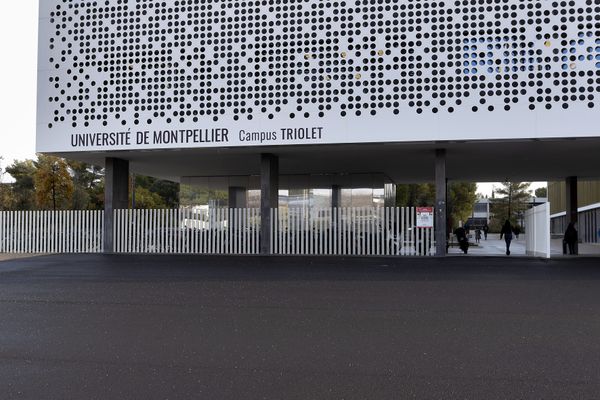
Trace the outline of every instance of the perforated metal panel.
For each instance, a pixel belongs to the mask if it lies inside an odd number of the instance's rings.
[[[266,145],[306,143],[332,143],[577,136],[600,136],[597,120],[600,91],[600,0],[553,1],[537,0],[390,1],[386,0],[330,1],[302,0],[275,1],[129,0],[84,1],[44,0],[40,2],[40,62],[38,108],[38,151],[79,151],[103,149]],[[129,143],[121,142],[115,133],[130,131]]]

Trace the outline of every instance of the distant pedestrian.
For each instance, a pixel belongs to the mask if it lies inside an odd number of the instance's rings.
[[[483,227],[483,231],[485,240],[487,240],[487,238],[489,230],[489,227],[486,223]]]
[[[480,243],[481,238],[482,236],[482,232],[480,228],[478,227],[475,232],[475,235],[476,243]]]
[[[564,241],[568,247],[569,254],[571,255],[575,255],[576,253],[576,246],[578,239],[578,233],[575,227],[575,222],[570,222],[565,232],[564,237]]]
[[[508,219],[507,221],[506,219],[505,223],[502,228],[500,234],[500,239],[504,238],[506,245],[506,256],[510,255],[510,246],[513,236],[513,229]]]
[[[521,233],[521,229],[519,225],[515,225],[515,226],[513,230],[515,237],[516,240],[520,239],[519,238],[519,234]]]

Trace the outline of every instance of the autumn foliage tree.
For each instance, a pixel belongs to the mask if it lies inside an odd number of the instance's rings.
[[[36,200],[37,204],[40,209],[50,209],[54,210],[61,209],[69,209],[71,205],[74,188],[72,177],[69,172],[69,168],[67,162],[63,159],[51,156],[39,154],[35,163],[36,169],[34,177]]]

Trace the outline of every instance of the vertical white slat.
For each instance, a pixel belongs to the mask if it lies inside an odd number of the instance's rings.
[[[91,242],[90,253],[94,253],[98,252],[99,247],[99,239],[98,235],[99,227],[99,223],[98,219],[99,211],[94,210],[92,211],[91,212],[92,226],[91,237]],[[104,235],[101,231],[100,236]]]
[[[36,211],[32,212],[32,227],[33,231],[32,240],[32,252],[35,253],[39,253],[40,234],[41,230],[40,225],[39,227],[40,221],[39,216],[40,212],[39,211]],[[0,241],[2,240],[0,236]]]
[[[72,221],[71,225],[72,227],[73,247],[71,250],[72,253],[78,253],[79,251],[79,245],[80,223],[81,223],[80,218],[80,212],[79,210],[75,210],[73,211],[69,211],[69,212],[72,216]]]
[[[5,229],[4,225],[5,221],[5,212],[0,210],[0,254],[5,252],[5,236],[4,238]]]
[[[26,247],[25,252],[27,253],[31,253],[31,236],[33,232],[33,230],[31,226],[32,220],[31,215],[31,211],[26,212]]]
[[[416,209],[412,206],[410,210],[410,215],[411,223],[410,223],[412,235],[411,255],[416,255],[416,251],[417,237],[416,238],[417,232],[415,227]]]
[[[347,225],[346,227],[347,221],[347,208],[340,208],[340,223],[341,245],[341,253],[342,255],[346,255],[347,243]]]
[[[63,253],[70,253],[72,250],[72,223],[71,219],[72,216],[70,212],[65,210],[61,212],[63,216],[63,221],[64,242]]]
[[[86,248],[87,234],[86,236],[87,228],[86,218],[87,216],[87,212],[83,210],[79,210],[80,216],[80,222],[81,224],[79,232],[79,253],[84,253],[84,249]]]
[[[222,254],[222,241],[221,234],[222,234],[221,230],[222,226],[221,215],[221,211],[218,207],[215,211],[216,215],[216,227],[215,225],[216,233],[216,253],[218,254]]]
[[[373,219],[373,211],[372,207],[364,207],[365,215],[364,219],[365,223],[366,239],[367,237],[366,246],[366,251],[364,255],[373,255],[373,243],[372,231],[371,227]]]
[[[302,254],[302,241],[303,233],[302,224],[302,208],[298,208],[297,210],[296,217],[296,232],[297,230],[296,240],[297,244],[296,249],[296,254]]]
[[[157,237],[156,241],[157,245],[157,252],[162,253],[167,253],[167,247],[165,231],[165,215],[166,209],[158,209],[157,212],[157,222],[156,220],[157,228]]]
[[[89,218],[90,222],[89,223],[90,227],[89,236],[90,234],[89,242],[89,246],[87,252],[91,253],[95,253],[96,252],[96,248],[95,244],[96,240],[96,214],[97,214],[96,210],[90,210],[89,213]]]
[[[120,210],[115,210],[114,215],[114,233],[113,237],[114,249],[116,253],[121,253],[123,250],[122,237],[123,239],[122,230],[122,220]]]
[[[336,225],[335,229],[336,237],[336,246],[335,255],[343,255],[343,213],[342,215],[343,207],[336,207],[335,212],[335,219]]]
[[[366,214],[367,212],[366,223],[367,237],[368,239],[367,243],[368,249],[366,255],[374,255],[375,241],[373,229],[374,217],[374,207],[366,207]]]
[[[15,240],[16,253],[21,253],[22,239],[21,240],[22,232],[21,223],[22,215],[22,211],[20,211],[16,213],[16,226],[15,233],[16,231]]]
[[[303,249],[304,231],[303,226],[304,228],[303,219],[303,208],[299,208],[298,211],[296,221],[297,219],[297,229],[298,233],[297,238],[298,236],[297,254],[303,254]]]
[[[5,250],[7,253],[11,253],[13,249],[12,248],[12,234],[14,231],[14,229],[12,225],[12,218],[13,212],[9,211],[6,216],[5,231],[6,242],[5,243]]]
[[[243,214],[244,209],[240,208],[235,208],[236,220],[236,230],[234,238],[236,244],[235,246],[236,254],[243,254],[244,233]],[[272,235],[270,235],[272,241]]]
[[[346,208],[342,207],[339,209],[340,215],[339,221],[340,225],[339,227],[340,235],[340,254],[345,256],[346,252],[346,226],[347,222],[346,217],[346,211],[345,213]]]
[[[333,252],[333,217],[334,219],[333,213],[333,209],[328,207],[327,212],[327,223],[329,227],[327,231],[327,238],[328,236],[327,245],[327,254],[332,256]]]
[[[94,253],[95,227],[95,216],[94,218],[96,211],[94,210],[88,210],[87,212],[88,226],[88,238],[87,242],[86,253]]]
[[[201,253],[204,254],[208,254],[209,252],[209,248],[208,229],[206,229],[208,225],[206,224],[205,217],[204,213],[200,213],[200,217],[199,218],[200,222],[199,231],[200,235]]]
[[[277,228],[279,232],[279,241],[278,245],[277,254],[284,254],[284,248],[285,244],[284,235],[283,211],[283,210],[279,208],[277,208]]]
[[[286,254],[286,255],[290,253],[290,231],[289,208],[284,211],[286,212],[285,213],[284,218],[285,218],[284,225],[284,250],[282,254]]]
[[[216,237],[215,232],[215,220],[216,216],[214,215],[215,211],[210,209],[208,215],[206,216],[207,220],[207,227],[208,225],[207,235],[208,247],[209,253],[216,253],[215,248]]]
[[[124,245],[123,252],[127,253],[131,252],[131,240],[132,236],[131,231],[131,209],[123,209],[123,226],[122,233],[124,236]]]
[[[105,226],[104,220],[105,218],[105,212],[104,210],[100,210],[98,214],[99,230],[98,229],[99,236],[99,240],[98,238],[100,245],[98,251],[98,252],[102,252],[104,248],[105,242],[104,236]]]
[[[49,253],[48,242],[49,237],[48,230],[49,230],[48,225],[48,216],[46,211],[41,211],[41,219],[42,231],[41,236],[42,234],[41,243],[41,252],[45,253]]]
[[[129,229],[130,224],[129,217],[129,209],[121,209],[116,211],[120,216],[120,222],[119,235],[121,235],[121,253],[125,253],[129,252],[129,242],[130,238]]]
[[[162,243],[163,253],[171,253],[172,248],[171,243],[170,218],[171,209],[162,209],[162,217],[161,221],[162,227],[161,231],[162,237]]]
[[[301,210],[302,209],[298,208],[294,216],[295,233],[294,250],[294,254],[297,254],[296,255],[300,253],[301,235],[301,227],[300,220]]]
[[[76,238],[76,251],[77,253],[81,253],[82,244],[83,240],[83,236],[82,234],[84,230],[85,224],[83,218],[82,211],[80,210],[76,211],[77,215],[77,219]]]
[[[230,219],[233,220],[231,233],[230,234],[230,251],[234,254],[239,254],[239,233],[238,235],[239,229],[239,208],[229,209]]]
[[[152,244],[151,236],[152,234],[152,218],[153,210],[149,209],[145,210],[145,216],[144,221],[145,219],[144,230],[144,252],[146,253],[150,253],[150,251]]]
[[[160,210],[154,209],[152,209],[150,213],[150,234],[149,236],[151,252],[154,253],[158,252],[157,226],[157,222],[158,214]]]
[[[14,253],[20,253],[21,251],[21,235],[22,231],[21,228],[21,224],[22,212],[18,211],[19,212],[15,212],[15,225],[14,223],[15,229],[14,227],[15,233],[14,237],[15,249]]]
[[[12,211],[14,212],[9,212],[8,222],[7,229],[7,236],[9,239],[8,246],[8,252],[13,254],[14,250],[14,241],[13,237],[15,233],[14,216],[16,212]]]
[[[68,220],[69,240],[69,244],[68,253],[75,253],[76,249],[76,238],[77,234],[76,227],[76,211],[65,211]]]
[[[193,221],[192,226],[192,235],[191,235],[193,243],[192,244],[192,248],[191,252],[194,254],[198,254],[198,231],[196,217],[195,213],[193,208],[190,208],[190,217]]]
[[[339,212],[339,207],[335,207],[332,211],[333,215],[333,251],[332,255],[338,255],[339,253],[339,232],[338,234],[339,220],[338,216]]]
[[[17,246],[18,244],[17,251],[19,253],[23,253],[23,218],[24,212],[22,211],[18,213],[17,225],[18,227],[17,231],[18,233],[18,237]]]
[[[28,244],[29,228],[29,211],[25,211],[23,216],[23,253],[28,253],[28,249],[29,243]]]
[[[383,254],[382,248],[383,244],[383,237],[382,237],[384,229],[385,229],[384,224],[385,220],[384,219],[384,212],[383,214],[384,208],[382,207],[378,207],[377,209],[378,219],[375,223],[375,228],[377,232],[377,252],[378,256]]]
[[[242,254],[249,254],[248,250],[249,240],[250,239],[249,234],[249,221],[248,208],[244,208],[243,210],[242,208],[242,219],[243,223],[242,230],[243,228],[242,243],[243,247],[242,248]],[[271,235],[272,239],[274,237],[274,233],[272,233]],[[271,218],[272,223],[273,222],[273,218]]]
[[[223,254],[223,241],[224,243],[223,236],[223,209],[218,207],[217,212],[217,227],[218,231],[219,245],[217,248],[217,253],[219,254]]]
[[[132,227],[133,233],[132,252],[136,254],[140,252],[140,211],[142,210],[132,208],[131,213],[132,211]]]
[[[70,243],[71,241],[70,246],[69,252],[71,253],[75,253],[76,249],[77,242],[76,239],[77,234],[76,229],[77,220],[77,216],[75,211],[66,211],[67,214],[69,219],[69,224],[70,238],[71,236]]]
[[[87,242],[88,238],[87,231],[88,226],[87,223],[87,212],[84,210],[79,210],[80,216],[80,223],[81,223],[78,236],[79,238],[79,248],[78,252],[80,253],[84,253],[87,248]]]
[[[178,253],[180,254],[185,252],[185,248],[186,234],[185,230],[183,228],[183,212],[184,210],[178,207],[177,212],[177,221],[176,225],[179,239],[179,244]]]

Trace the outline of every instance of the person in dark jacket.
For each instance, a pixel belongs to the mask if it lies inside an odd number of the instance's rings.
[[[513,229],[514,235],[515,235],[515,239],[518,240],[519,238],[519,234],[521,233],[521,229],[519,225],[515,225]]]
[[[483,231],[485,240],[487,240],[488,233],[489,231],[489,227],[486,222],[486,224],[483,227]]]
[[[564,237],[564,241],[567,245],[568,246],[569,254],[572,255],[576,254],[576,246],[578,239],[578,233],[575,227],[575,222],[570,222],[565,232]]]
[[[506,245],[506,255],[510,255],[510,245],[512,240],[513,234],[513,229],[508,219],[507,221],[506,219],[505,223],[502,228],[500,234],[500,239],[504,238]]]
[[[458,227],[454,232],[457,238],[459,245],[460,249],[466,254],[467,254],[469,245],[467,236],[467,232],[465,228],[461,227]]]

